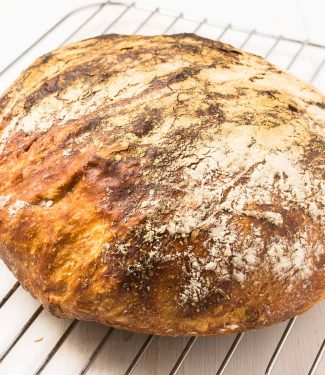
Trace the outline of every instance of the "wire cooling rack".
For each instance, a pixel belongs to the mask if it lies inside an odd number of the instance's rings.
[[[57,319],[48,312],[21,287],[0,261],[0,374],[120,374],[184,374],[188,375],[207,374],[227,375],[288,374],[325,374],[325,362],[322,358],[325,350],[324,326],[325,304],[321,304],[305,315],[262,330],[224,337],[174,338],[135,334],[92,323]],[[231,24],[219,25],[207,19],[197,20],[188,18],[181,14],[174,14],[155,9],[144,8],[134,3],[114,3],[110,1],[81,7],[67,14],[12,61],[0,66],[0,92],[37,56],[72,41],[107,33],[142,34],[165,34],[183,32],[191,32],[230,43],[245,50],[264,56],[282,68],[292,71],[297,76],[312,83],[321,90],[325,90],[325,46],[310,42],[297,40],[280,35],[276,36],[254,30],[247,30],[235,27]]]

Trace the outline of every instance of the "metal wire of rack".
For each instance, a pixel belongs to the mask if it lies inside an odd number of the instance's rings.
[[[295,52],[286,64],[286,69],[290,71],[307,48],[316,48],[321,54],[321,58],[313,65],[313,69],[309,73],[309,82],[316,83],[325,65],[325,46],[307,41],[302,41],[282,36],[276,36],[255,30],[246,30],[229,24],[221,26],[206,19],[201,20],[189,19],[182,14],[174,14],[162,11],[158,8],[152,9],[141,7],[134,3],[108,2],[96,3],[79,8],[67,14],[62,18],[0,71],[0,77],[4,78],[9,71],[21,69],[20,62],[25,67],[28,60],[22,61],[29,55],[36,57],[39,53],[35,48],[59,29],[64,23],[69,22],[74,15],[86,11],[86,17],[72,28],[61,43],[55,46],[59,47],[71,41],[75,38],[80,39],[80,33],[103,13],[105,9],[109,9],[114,15],[102,30],[101,34],[111,32],[116,25],[123,22],[133,9],[142,12],[142,18],[136,23],[130,23],[134,30],[125,33],[142,33],[157,16],[165,18],[165,25],[158,29],[156,23],[154,30],[149,30],[162,34],[172,33],[177,29],[177,25],[184,21],[192,28],[188,31],[200,34],[205,26],[217,32],[213,39],[223,39],[230,31],[242,33],[242,38],[237,47],[245,49],[253,37],[260,37],[269,40],[268,48],[264,52],[264,57],[269,57],[282,41],[295,46]],[[58,339],[33,371],[34,374],[40,374],[44,372],[64,343],[81,322],[74,320],[66,325]],[[40,318],[44,308],[38,305],[29,318],[11,338],[0,355],[0,373],[2,364],[10,353],[18,344],[36,320]],[[265,369],[265,375],[270,375],[293,328],[298,317],[294,317],[288,321]],[[105,333],[92,349],[87,360],[77,372],[81,375],[90,372],[95,361],[114,332],[114,328],[106,328]],[[133,357],[124,374],[128,375],[134,372],[145,354],[153,343],[154,336],[148,335]],[[217,368],[216,375],[224,374],[245,334],[240,332],[235,337],[223,359]],[[174,375],[178,373],[188,355],[196,344],[198,337],[190,337],[185,343],[183,349],[173,364],[169,374]],[[18,282],[13,282],[0,298],[0,312],[15,296],[22,289]],[[315,375],[325,350],[325,338],[321,344],[310,368],[308,374]],[[322,87],[322,82],[318,85]]]

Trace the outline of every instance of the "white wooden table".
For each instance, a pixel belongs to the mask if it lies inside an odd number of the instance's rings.
[[[0,302],[11,291],[10,298],[0,304],[0,360],[0,375],[33,374],[43,365],[42,374],[58,374],[63,375],[78,374],[92,358],[87,374],[123,374],[144,344],[149,343],[133,373],[144,375],[169,374],[190,338],[179,338],[155,337],[149,340],[147,336],[112,329],[98,324],[57,319],[41,308],[38,302],[19,286],[4,265],[0,261]],[[313,84],[324,92],[325,88],[325,49],[310,45],[261,34],[258,30],[240,30],[225,23],[217,25],[211,20],[189,20],[177,14],[163,14],[153,9],[140,9],[136,6],[124,7],[103,6],[87,8],[72,15],[41,41],[30,51],[22,56],[13,66],[0,74],[0,92],[37,56],[54,48],[66,41],[68,36],[70,41],[98,35],[105,30],[109,32],[154,34],[196,31],[200,35],[222,40],[264,56],[274,63],[307,81],[313,80]],[[283,375],[291,374],[304,375],[309,371],[325,336],[324,320],[325,316],[325,301],[303,316],[297,318],[272,369],[272,374]],[[269,328],[244,334],[224,372],[229,375],[263,375],[287,324],[287,321]],[[197,338],[177,373],[182,375],[215,374],[237,336],[219,337]],[[4,57],[0,62],[0,71],[3,71],[13,58],[22,52],[22,48]],[[323,357],[315,374],[325,374],[325,359]]]

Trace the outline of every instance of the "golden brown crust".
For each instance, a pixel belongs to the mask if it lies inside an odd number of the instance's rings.
[[[21,75],[0,100],[0,254],[8,266],[26,288],[57,316],[97,321],[133,331],[169,335],[201,335],[224,334],[256,328],[278,322],[307,310],[325,296],[324,222],[325,218],[324,151],[325,98],[312,87],[279,70],[261,58],[238,50],[228,45],[191,35],[183,35],[149,37],[112,35],[77,42],[39,58]]]

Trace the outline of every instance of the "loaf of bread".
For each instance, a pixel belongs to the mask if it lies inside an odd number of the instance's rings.
[[[325,99],[317,90],[275,67],[260,57],[244,52],[225,44],[192,35],[153,36],[155,37],[110,35],[77,42],[44,55],[25,70],[0,100],[0,252],[3,260],[25,288],[56,316],[95,321],[132,331],[168,335],[206,335],[225,334],[267,326],[304,312],[325,297],[325,252],[324,235],[325,213]]]

